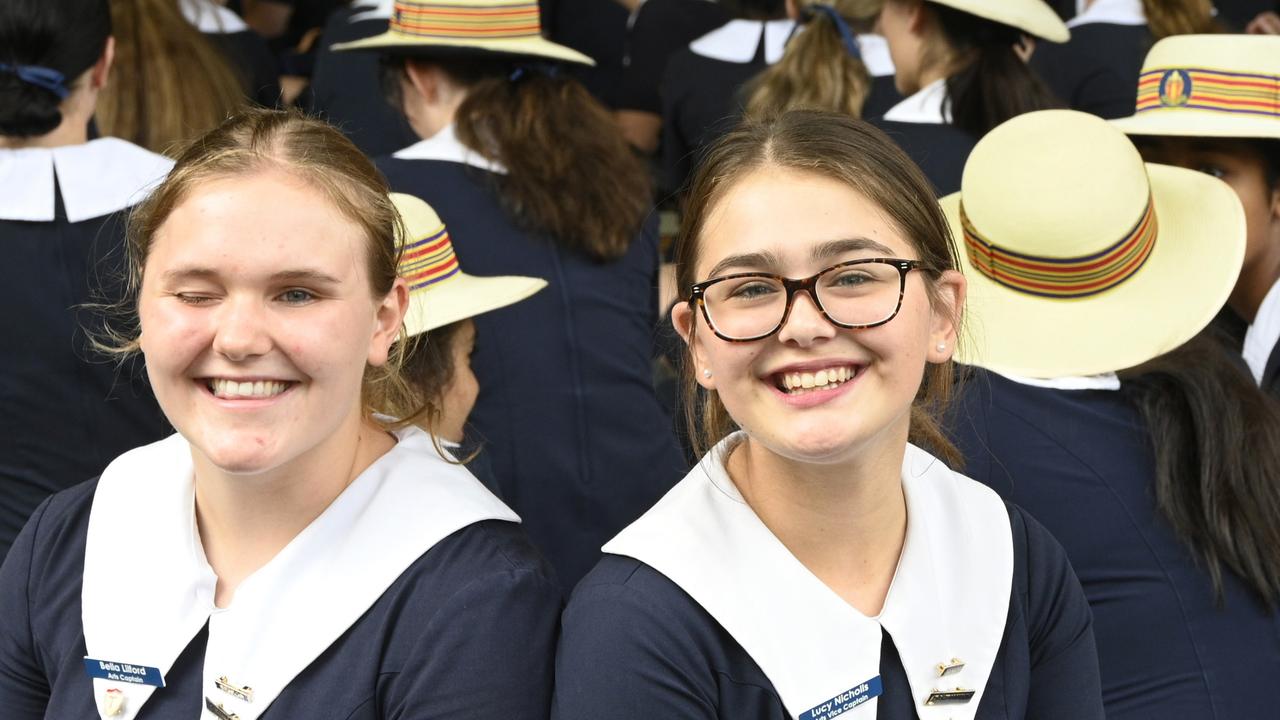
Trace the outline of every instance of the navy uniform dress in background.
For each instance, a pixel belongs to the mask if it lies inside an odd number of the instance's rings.
[[[661,115],[662,105],[659,90],[669,58],[675,53],[687,47],[691,42],[729,21],[726,9],[713,0],[646,0],[634,15],[629,29],[623,73],[616,104],[616,108],[642,111]]]
[[[945,109],[946,91],[945,80],[938,80],[903,100],[879,117],[868,116],[871,122],[886,133],[924,172],[940,197],[959,190],[965,163],[977,140],[966,132],[950,124],[949,111]]]
[[[222,49],[240,76],[248,96],[263,107],[276,107],[279,103],[280,89],[275,60],[265,40],[250,29],[237,14],[209,0],[182,0],[180,7],[187,20]]]
[[[621,4],[612,0],[540,0],[543,34],[551,40],[584,53],[596,62],[595,66],[571,64],[563,68],[581,82],[606,107],[615,107],[619,85],[623,72],[623,58],[626,40],[628,12]]]
[[[552,688],[552,666],[561,596],[548,566],[534,550],[508,510],[463,469],[440,460],[423,432],[399,431],[399,444],[365,471],[287,548],[242,583],[228,608],[213,608],[215,578],[205,559],[194,521],[190,450],[179,435],[123,456],[99,479],[52,496],[33,516],[0,571],[0,714],[6,720],[66,718],[117,720],[217,717],[205,709],[210,701],[243,720],[372,720],[386,718],[547,718]],[[164,675],[164,688],[116,683],[87,676],[85,658],[157,668]],[[231,688],[252,688],[247,700],[217,686],[222,677]],[[112,693],[125,702],[118,715],[106,704]]]
[[[882,612],[873,618],[861,615],[800,564],[743,501],[717,454],[741,437],[724,442],[649,513],[606,546],[606,558],[579,584],[564,614],[553,719],[584,720],[591,718],[689,720],[731,719],[776,720],[842,718],[989,720],[993,719],[1082,720],[1103,718],[1089,608],[1061,548],[1037,522],[920,449],[907,447],[902,476],[909,520],[902,555]],[[932,693],[959,689],[973,694],[930,705]]]
[[[1038,43],[1030,64],[1054,94],[1070,108],[1109,119],[1132,116],[1136,107],[1136,88],[1142,63],[1154,40],[1147,26],[1141,0],[1098,0],[1088,10],[1067,23],[1071,31],[1071,39],[1064,44]]]
[[[1280,614],[1269,608],[1231,570],[1223,568],[1225,602],[1218,606],[1209,575],[1154,504],[1154,456],[1140,412],[1117,390],[1063,390],[1026,385],[977,369],[965,385],[947,429],[966,457],[966,474],[986,484],[1039,520],[1063,545],[1092,608],[1108,720],[1163,718],[1170,720],[1232,720],[1276,717],[1274,685],[1280,674]]]
[[[130,208],[144,197],[144,189],[159,181],[173,164],[170,160],[119,139],[109,138],[61,148],[0,149],[0,239],[5,257],[0,266],[0,374],[0,559],[32,513],[47,496],[99,474],[111,459],[128,449],[156,440],[167,432],[167,425],[141,373],[141,363],[120,366],[91,351],[85,329],[98,328],[98,315],[83,305],[120,298],[124,260],[124,220]]]
[[[502,205],[498,190],[501,172],[458,143],[450,126],[433,137],[376,162],[394,190],[415,195],[434,205],[449,228],[460,263],[475,275],[526,275],[547,279],[549,287],[525,301],[475,318],[477,341],[471,364],[481,388],[467,435],[483,442],[504,500],[520,514],[533,541],[551,560],[567,590],[598,560],[600,545],[646,510],[683,475],[686,467],[672,428],[653,391],[651,364],[656,314],[657,238],[653,222],[646,225],[622,258],[604,264],[563,248],[550,238],[518,228]]]

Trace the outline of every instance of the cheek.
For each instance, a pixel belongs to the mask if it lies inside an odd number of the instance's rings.
[[[139,343],[148,367],[168,367],[189,362],[212,337],[208,319],[199,310],[176,303],[153,301],[141,303],[139,307],[140,334]]]

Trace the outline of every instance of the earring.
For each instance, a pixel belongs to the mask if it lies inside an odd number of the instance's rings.
[[[940,343],[936,346],[937,352],[941,352],[945,351],[946,347],[945,343]]]
[[[705,367],[702,371],[703,376],[708,379],[712,377],[713,373],[710,369],[705,369]]]

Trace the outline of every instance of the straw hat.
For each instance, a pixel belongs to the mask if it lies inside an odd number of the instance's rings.
[[[1205,327],[1225,303],[1242,266],[1246,233],[1244,211],[1230,186],[1201,172],[1145,163],[1127,137],[1098,117],[1073,111],[1051,110],[1020,115],[993,129],[975,146],[964,170],[961,191],[940,201],[961,250],[961,266],[970,287],[965,316],[973,340],[966,348],[962,343],[959,361],[1006,373],[1039,378],[1097,374],[1129,368],[1178,347]]]
[[[415,196],[399,193],[390,193],[391,198],[403,220],[408,240],[401,236],[397,241],[405,247],[398,273],[408,281],[410,289],[410,306],[404,321],[408,334],[414,336],[477,315],[513,304],[530,296],[547,286],[547,281],[538,278],[518,276],[477,277],[462,272],[453,249],[447,230],[437,214],[428,204]]]
[[[478,54],[538,58],[589,65],[596,64],[590,57],[570,48],[544,39],[541,34],[540,10],[537,0],[397,0],[394,4],[388,31],[375,37],[333,45],[334,50],[378,50],[389,53],[417,55],[474,56]]]
[[[1169,135],[1176,136],[1280,139],[1280,37],[1261,35],[1181,35],[1159,40],[1147,54],[1139,80],[1137,110],[1134,116],[1114,121],[1116,126],[1130,135]]]
[[[1053,42],[1062,43],[1070,39],[1070,32],[1066,25],[1044,0],[930,0],[937,4],[946,6],[1018,29],[1030,35]]]

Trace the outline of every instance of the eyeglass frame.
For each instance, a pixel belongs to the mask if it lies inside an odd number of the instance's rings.
[[[775,335],[784,327],[794,306],[794,301],[798,292],[803,291],[808,293],[815,307],[828,322],[842,329],[868,329],[886,324],[895,318],[900,311],[904,297],[907,274],[913,270],[938,272],[923,261],[897,258],[867,258],[840,262],[804,279],[794,279],[771,273],[757,272],[736,273],[709,279],[692,285],[687,302],[692,309],[695,305],[700,306],[707,326],[721,340],[738,343],[758,341]],[[873,323],[855,324],[843,323],[831,317],[818,297],[817,288],[817,279],[834,270],[845,267],[872,263],[891,265],[900,272],[900,284],[898,297],[894,310],[887,318]],[[705,289],[720,282],[751,277],[774,280],[781,282],[787,294],[784,312],[778,324],[769,332],[749,338],[737,338],[726,336],[718,330],[708,311],[705,298]]]

